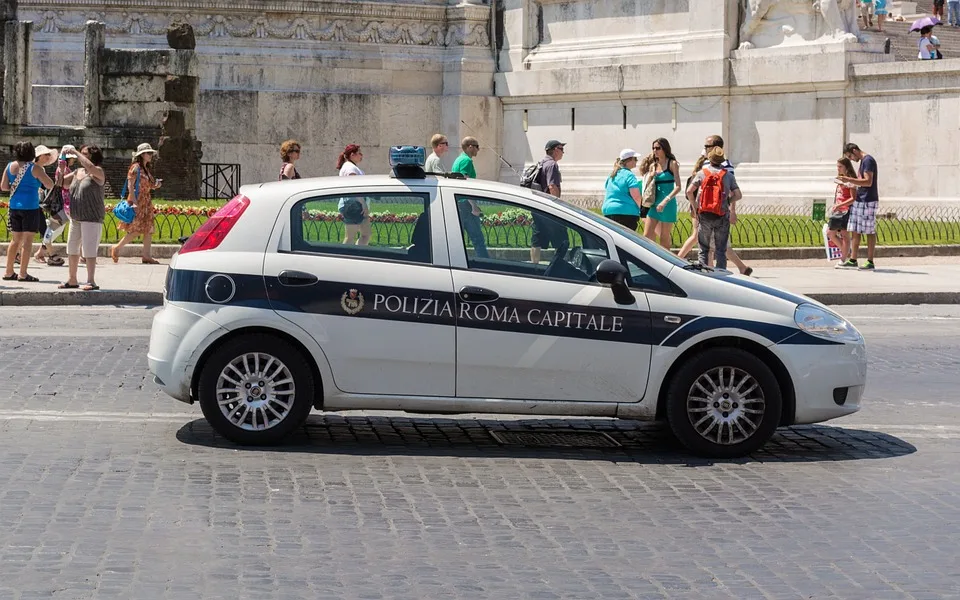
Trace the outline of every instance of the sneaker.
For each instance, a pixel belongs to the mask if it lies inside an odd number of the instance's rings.
[[[875,268],[874,262],[870,260],[867,260],[865,264],[863,266],[859,267],[859,270],[874,270]]]
[[[844,262],[840,262],[834,267],[839,269],[854,268],[858,268],[858,264],[857,260],[853,259],[849,259]]]

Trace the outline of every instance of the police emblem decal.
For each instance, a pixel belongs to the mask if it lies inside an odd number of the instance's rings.
[[[341,298],[341,306],[345,313],[349,315],[356,315],[364,308],[364,299],[362,293],[355,289],[351,289],[344,293]]]

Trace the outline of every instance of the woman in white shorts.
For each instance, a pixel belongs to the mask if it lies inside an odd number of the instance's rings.
[[[68,281],[60,285],[60,289],[81,289],[85,291],[100,290],[95,281],[96,259],[98,252],[105,212],[104,193],[105,175],[102,168],[103,154],[99,147],[92,145],[86,145],[78,152],[71,146],[65,146],[62,152],[76,154],[82,167],[64,178],[64,185],[69,186],[71,197],[70,226],[67,242],[67,250],[69,265]],[[87,277],[86,283],[81,287],[78,281],[78,268],[81,256],[86,263]]]

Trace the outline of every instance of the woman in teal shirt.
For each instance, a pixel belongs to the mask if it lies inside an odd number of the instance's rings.
[[[605,184],[605,197],[602,207],[602,212],[604,216],[632,230],[637,230],[641,216],[641,199],[640,182],[631,170],[636,167],[638,159],[637,153],[631,149],[624,149],[616,160],[612,171]]]
[[[655,200],[646,217],[644,231],[645,237],[658,242],[666,249],[671,249],[671,236],[673,227],[677,220],[677,205],[676,196],[681,190],[679,172],[679,166],[672,152],[669,142],[662,137],[653,142],[652,147],[655,158],[656,167],[654,181],[656,188]]]

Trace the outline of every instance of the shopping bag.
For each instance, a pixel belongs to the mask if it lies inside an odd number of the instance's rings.
[[[842,251],[830,238],[828,233],[829,231],[829,224],[825,223],[823,226],[822,231],[827,261],[836,261],[842,259]]]

